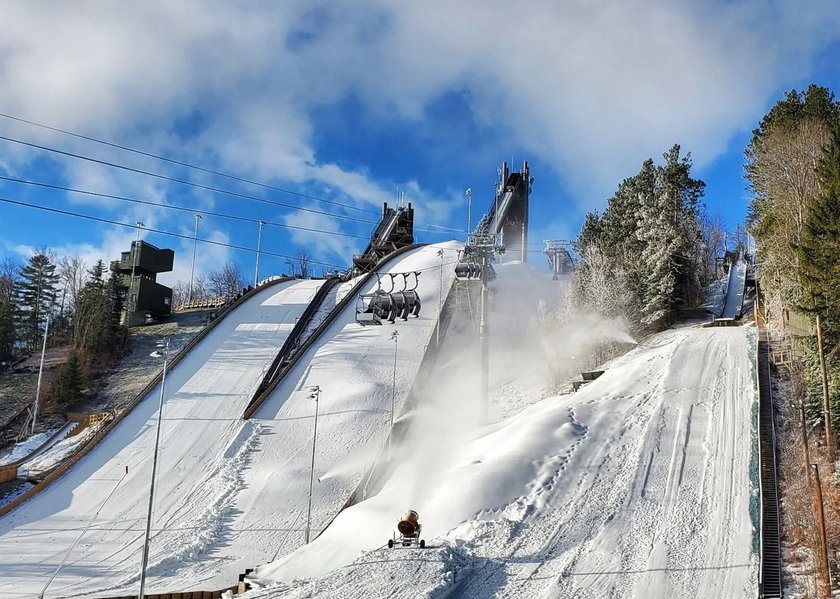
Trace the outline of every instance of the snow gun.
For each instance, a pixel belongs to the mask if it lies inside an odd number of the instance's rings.
[[[397,529],[399,533],[399,539],[395,534],[393,538],[388,540],[388,547],[393,548],[398,545],[405,547],[418,546],[425,549],[425,540],[420,539],[420,534],[422,527],[419,521],[419,516],[417,512],[413,510],[409,510],[397,524]]]

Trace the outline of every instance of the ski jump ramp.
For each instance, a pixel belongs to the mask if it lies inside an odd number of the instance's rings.
[[[721,319],[736,319],[740,316],[742,309],[745,291],[747,268],[746,260],[740,259],[731,265],[729,273],[729,279],[727,288],[726,301],[721,315]]]
[[[442,262],[452,263],[460,245],[454,242],[417,248],[388,263],[386,272],[422,271],[419,290],[423,308],[418,318],[377,327],[361,327],[355,323],[355,302],[349,303],[248,421],[241,416],[275,355],[323,281],[302,280],[282,283],[259,292],[230,314],[167,375],[147,583],[150,593],[222,588],[235,583],[240,572],[297,548],[303,543],[315,407],[309,388],[321,387],[315,477],[344,464],[342,472],[316,484],[312,506],[312,537],[331,520],[359,481],[367,461],[354,464],[351,458],[374,457],[388,437],[392,400],[396,414],[410,388],[437,321],[441,281],[444,297],[453,279],[453,268],[439,269]],[[68,556],[46,597],[102,597],[137,592],[160,389],[156,388],[93,450],[51,486],[0,520],[0,597],[38,597],[51,573]],[[352,280],[339,288],[336,301],[353,288]],[[396,343],[390,339],[394,330],[399,332]],[[363,292],[376,288],[373,280]],[[66,554],[83,533],[72,553]]]

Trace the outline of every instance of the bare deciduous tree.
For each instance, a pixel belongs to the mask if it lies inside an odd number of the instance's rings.
[[[292,275],[296,275],[302,278],[309,278],[313,273],[312,257],[308,249],[304,248],[299,248],[294,259],[287,259],[286,264],[290,269]]]
[[[748,151],[747,175],[756,197],[753,203],[751,218],[756,222],[755,233],[761,244],[763,266],[762,277],[776,282],[784,300],[795,303],[802,291],[797,278],[798,258],[795,248],[799,245],[809,208],[821,191],[816,169],[819,159],[830,139],[830,129],[824,121],[816,119],[805,119],[794,124],[782,126],[755,140]]]
[[[87,268],[84,259],[77,255],[61,257],[58,262],[58,271],[60,284],[63,290],[64,303],[62,307],[62,312],[75,312],[77,306],[80,293],[87,278]]]
[[[245,286],[244,278],[238,267],[233,262],[229,262],[220,269],[212,272],[208,275],[211,294],[217,297],[229,297],[234,296],[240,292]]]

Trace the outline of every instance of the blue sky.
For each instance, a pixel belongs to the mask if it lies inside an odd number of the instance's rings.
[[[630,0],[533,2],[523,8],[493,0],[462,2],[355,2],[211,3],[185,0],[174,3],[3,3],[0,12],[0,112],[340,204],[329,204],[208,174],[0,117],[0,135],[204,185],[329,213],[304,212],[225,195],[0,140],[0,174],[4,176],[332,232],[328,235],[266,225],[262,249],[287,256],[304,247],[320,262],[345,267],[366,241],[378,216],[383,201],[393,202],[400,191],[415,207],[420,242],[462,237],[467,222],[466,187],[474,190],[473,222],[490,203],[500,161],[529,161],[534,178],[531,239],[537,251],[543,239],[575,237],[586,211],[601,208],[621,180],[677,142],[695,158],[695,175],[707,181],[706,205],[732,228],[744,218],[748,197],[742,175],[743,151],[762,114],[787,90],[815,82],[840,92],[840,5],[834,2],[704,0],[690,3]],[[115,259],[136,234],[130,229],[0,203],[0,257],[22,258],[35,247],[49,247],[59,255],[78,254],[87,261]],[[149,243],[176,249],[176,272],[162,278],[169,283],[189,277],[194,217],[189,213],[0,181],[0,198],[36,204],[181,234],[185,239],[144,232]],[[200,223],[199,238],[250,248],[257,246],[257,224],[208,216]],[[206,273],[231,259],[253,277],[254,253],[199,242],[197,271]],[[261,277],[287,270],[282,257],[262,256]],[[542,266],[545,258],[535,251],[531,259]]]

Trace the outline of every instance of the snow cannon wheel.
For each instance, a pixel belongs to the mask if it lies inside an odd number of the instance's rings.
[[[425,541],[426,540],[420,540],[419,545],[421,549],[425,549],[426,546]]]
[[[388,541],[388,545],[389,549],[392,549],[394,546],[394,541],[393,539],[389,539]]]

